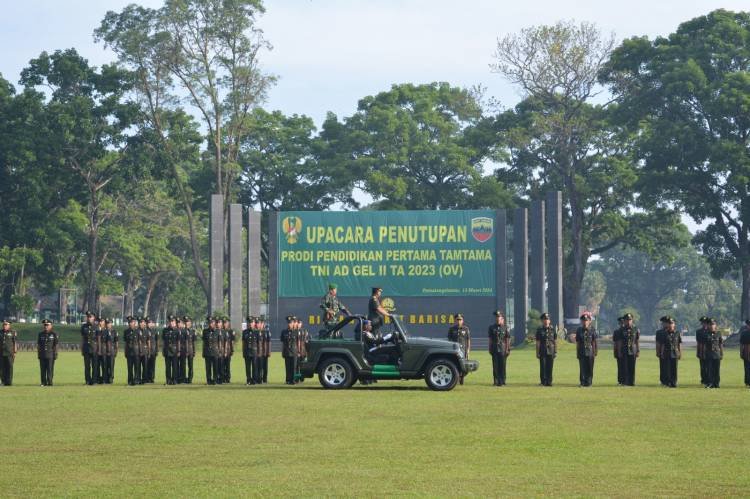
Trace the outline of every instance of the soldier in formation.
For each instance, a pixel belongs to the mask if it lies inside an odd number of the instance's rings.
[[[224,348],[223,383],[231,383],[231,362],[234,352],[236,337],[236,332],[231,328],[230,319],[227,317],[223,317],[223,327],[225,339]]]
[[[145,356],[142,357],[143,361],[142,368],[142,382],[151,384],[154,383],[155,376],[156,358],[158,356],[159,334],[157,330],[152,326],[154,323],[149,317],[145,317],[140,320],[140,329],[142,330],[145,344]]]
[[[11,386],[13,381],[13,372],[14,362],[17,351],[17,332],[11,328],[12,324],[8,319],[3,321],[2,328],[0,332],[0,383],[4,386]]]
[[[246,316],[247,327],[242,331],[241,341],[243,358],[245,365],[246,381],[246,385],[251,385],[255,384],[253,373],[253,364],[255,357],[255,353],[252,341],[253,334],[256,327],[257,319],[253,316]]]
[[[293,316],[286,316],[287,327],[281,333],[280,338],[282,346],[282,354],[285,364],[285,384],[290,385],[295,384],[295,374],[297,370],[298,348],[296,325],[296,318]]]
[[[620,318],[620,327],[613,333],[614,353],[617,360],[618,370],[618,385],[623,386],[635,386],[635,376],[636,360],[639,356],[639,346],[640,332],[638,328],[633,325],[633,314],[627,313]]]
[[[219,331],[217,327],[217,319],[210,315],[207,319],[207,326],[203,331],[202,335],[203,345],[203,356],[205,363],[207,385],[221,384],[221,379],[219,375],[219,359],[220,355],[219,336]]]
[[[695,331],[696,349],[696,356],[699,360],[701,384],[706,388],[708,385],[708,377],[706,357],[706,341],[709,328],[709,318],[703,315],[699,320],[701,324],[701,327]]]
[[[96,344],[97,329],[96,320],[96,315],[88,310],[85,314],[86,318],[80,329],[81,339],[80,349],[84,363],[84,377],[86,385],[93,385],[97,382],[98,360]]]
[[[184,348],[183,349],[185,355],[187,370],[184,374],[183,382],[187,384],[192,384],[194,373],[194,361],[196,349],[196,341],[197,335],[192,323],[192,317],[185,315],[183,319],[185,330]]]
[[[111,318],[104,319],[104,327],[100,329],[98,336],[98,364],[100,368],[100,383],[109,384],[113,384],[115,361],[119,347],[119,342],[118,333],[112,328],[113,322]]]
[[[464,324],[464,316],[460,313],[456,313],[454,316],[454,324],[449,328],[448,335],[448,340],[459,344],[462,348],[466,359],[468,359],[470,355],[471,345],[471,335],[469,327]],[[459,382],[462,386],[464,382],[464,374],[459,374]]]
[[[489,326],[488,330],[489,344],[489,352],[492,358],[493,372],[493,386],[504,386],[506,383],[506,372],[507,358],[510,354],[511,346],[510,333],[505,322],[505,317],[502,311],[496,310],[493,314],[495,319],[493,324]]]
[[[746,319],[744,327],[740,331],[740,356],[743,361],[744,367],[744,382],[746,387],[750,388],[750,319]]]
[[[661,329],[656,332],[656,354],[660,361],[660,381],[663,386],[672,388],[676,388],[678,380],[678,362],[681,357],[681,335],[676,329],[675,320],[670,316],[664,316],[660,320],[663,325]]]
[[[723,339],[721,334],[718,330],[716,319],[711,318],[707,318],[708,329],[705,334],[704,339],[704,355],[706,366],[706,376],[707,374],[705,388],[720,388],[720,367],[723,356]]]
[[[123,333],[123,337],[127,367],[127,382],[130,387],[141,383],[141,373],[140,366],[141,348],[143,343],[141,330],[137,326],[137,318],[130,316],[127,317],[128,327]]]
[[[59,340],[58,334],[54,331],[52,321],[46,319],[42,321],[43,329],[38,335],[37,342],[37,352],[40,365],[41,382],[41,386],[53,386],[54,366],[56,360],[58,356]]]
[[[177,318],[170,315],[167,319],[167,325],[163,329],[161,333],[161,338],[163,351],[162,352],[165,363],[165,381],[167,385],[172,385],[176,384],[179,377],[179,363],[180,343],[179,332],[177,324]]]
[[[543,386],[552,386],[554,360],[557,353],[557,331],[552,327],[550,317],[548,313],[543,313],[540,317],[542,324],[537,330],[535,335],[536,351],[536,355],[539,360],[540,368],[540,384]]]
[[[580,316],[581,326],[576,329],[576,347],[577,357],[579,361],[579,386],[584,387],[591,387],[593,380],[593,374],[595,358],[598,352],[597,340],[598,336],[596,330],[591,326],[592,318],[587,312]]]

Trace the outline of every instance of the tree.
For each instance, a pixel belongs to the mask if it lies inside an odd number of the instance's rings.
[[[594,314],[598,315],[599,311],[599,306],[606,295],[607,287],[607,282],[602,273],[598,271],[592,270],[585,273],[581,292],[583,301],[587,310]]]
[[[643,198],[659,206],[679,206],[699,224],[707,225],[695,235],[695,240],[708,258],[715,276],[722,276],[729,272],[737,272],[742,282],[741,317],[750,317],[750,70],[750,13],[717,10],[679,25],[676,33],[650,41],[646,38],[630,38],[614,51],[611,60],[603,70],[601,80],[610,86],[620,106],[619,118],[638,132],[639,156],[643,163]]]
[[[483,186],[483,162],[487,154],[487,149],[468,138],[467,130],[478,124],[482,116],[482,108],[472,92],[442,82],[422,85],[393,85],[391,90],[360,100],[357,113],[345,120],[342,134],[336,138],[340,161],[347,165],[355,178],[363,179],[357,185],[374,198],[373,208],[386,209],[438,209],[467,208],[472,198],[472,189]],[[510,202],[511,196],[494,180],[487,180],[487,190],[499,197],[494,199],[484,190],[482,196],[473,199],[499,207]],[[323,129],[325,133],[337,128],[330,115]]]
[[[126,75],[112,66],[104,66],[99,72],[72,48],[49,55],[45,51],[22,72],[21,81],[29,89],[43,86],[52,90],[46,108],[44,132],[49,136],[48,146],[62,159],[64,167],[76,175],[85,187],[87,216],[87,282],[84,306],[96,309],[99,295],[97,276],[106,256],[98,253],[100,231],[116,211],[117,194],[128,182],[129,176],[120,163],[127,138],[126,131],[133,123],[133,109],[121,100],[128,88]]]
[[[669,228],[677,223],[678,217],[667,210],[640,211],[635,208],[637,169],[631,154],[632,134],[612,122],[610,106],[591,103],[598,93],[597,74],[607,59],[613,46],[613,37],[603,37],[595,25],[584,23],[560,22],[555,25],[532,27],[498,40],[493,69],[521,88],[525,98],[514,109],[503,112],[495,120],[498,141],[508,152],[508,168],[497,170],[498,179],[527,196],[536,197],[552,190],[561,190],[563,194],[565,235],[563,297],[565,317],[576,317],[585,272],[589,259],[619,245],[627,245],[660,252],[662,241],[669,238]]]

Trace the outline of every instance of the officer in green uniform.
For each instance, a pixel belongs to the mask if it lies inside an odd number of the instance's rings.
[[[118,352],[119,344],[118,333],[112,328],[113,320],[109,318],[104,320],[104,326],[101,330],[99,336],[99,343],[100,363],[102,374],[102,382],[105,384],[112,384],[113,380],[115,361],[116,356]]]
[[[140,350],[142,342],[140,337],[142,333],[137,326],[137,318],[130,316],[127,318],[128,324],[128,328],[124,331],[123,336],[127,366],[127,381],[129,386],[133,386],[141,383],[140,358]]]
[[[622,335],[623,317],[617,317],[618,326],[614,331],[612,336],[613,348],[613,355],[617,364],[617,378],[618,386],[625,386],[624,377],[624,370],[623,366],[624,360],[621,355],[622,343]]]
[[[225,349],[223,378],[226,383],[231,383],[231,362],[235,347],[236,335],[235,331],[231,328],[230,319],[226,316],[223,321],[223,328],[225,332]]]
[[[39,333],[37,341],[37,350],[40,366],[41,382],[41,386],[53,386],[54,369],[54,365],[58,355],[58,350],[59,338],[56,332],[53,331],[52,322],[46,319],[42,321],[43,327],[43,331]]]
[[[470,355],[471,343],[471,336],[469,328],[464,323],[463,314],[457,313],[454,316],[454,325],[449,328],[448,335],[448,340],[459,344],[462,348],[466,359],[468,359]],[[460,373],[459,382],[462,385],[464,381],[464,375]]]
[[[740,356],[744,364],[744,382],[746,387],[750,389],[750,319],[746,319],[744,327],[740,331]]]
[[[721,334],[718,330],[716,319],[708,318],[708,324],[709,328],[705,335],[705,348],[704,355],[706,364],[707,378],[706,388],[720,388],[720,367],[723,356],[723,339]]]
[[[297,354],[297,333],[294,329],[294,323],[295,316],[286,316],[287,326],[281,333],[280,338],[282,346],[282,357],[284,358],[285,366],[285,383],[288,385],[294,385],[294,374],[296,370]]]
[[[695,331],[696,349],[696,357],[698,358],[700,367],[700,375],[701,383],[704,387],[708,387],[708,376],[706,356],[706,351],[708,332],[708,324],[709,318],[703,315],[699,320],[701,324],[701,327]]]
[[[305,328],[302,319],[296,318],[297,339],[298,343],[297,350],[298,355],[295,374],[295,380],[300,383],[304,383],[304,379],[300,374],[301,365],[307,356],[310,339],[309,331]]]
[[[165,379],[167,385],[173,385],[177,383],[178,377],[179,347],[179,332],[177,326],[177,318],[171,315],[167,319],[168,323],[163,329],[161,334],[163,349],[163,355],[165,362]]]
[[[3,320],[2,329],[0,333],[0,383],[4,386],[12,386],[13,374],[14,361],[17,350],[17,332],[11,329],[12,323],[7,320]]]
[[[664,377],[662,383],[666,386],[672,388],[676,388],[678,379],[678,362],[681,357],[681,335],[676,329],[675,320],[669,316],[664,316],[661,321],[666,325],[662,329],[662,335],[657,334],[656,343],[656,353],[662,362],[663,374]]]
[[[192,318],[188,316],[184,316],[183,319],[187,335],[186,348],[186,352],[187,372],[185,382],[188,384],[192,384],[194,373],[194,360],[196,349],[196,339],[197,335],[192,323]]]
[[[243,360],[245,364],[246,380],[246,385],[251,385],[255,384],[253,377],[253,369],[252,367],[254,355],[252,345],[252,339],[253,331],[256,326],[256,318],[253,316],[247,316],[246,321],[247,322],[246,327],[242,332],[241,340]]]
[[[266,322],[264,316],[259,316],[252,337],[254,357],[253,360],[253,377],[255,384],[263,384],[264,375],[267,376],[265,370],[266,362],[267,362],[265,349],[266,347],[265,335],[266,329]]]
[[[207,385],[216,385],[219,374],[219,357],[220,353],[219,344],[219,337],[217,327],[217,322],[215,317],[207,316],[208,326],[203,331],[202,337],[203,341],[203,357],[205,361],[206,373]]]
[[[490,325],[488,329],[489,347],[489,352],[491,356],[493,365],[493,386],[504,386],[506,383],[506,370],[507,358],[510,354],[511,346],[510,334],[505,323],[505,317],[502,311],[496,310],[493,314],[495,319],[494,324]]]
[[[367,319],[371,321],[372,327],[372,332],[376,337],[386,318],[392,316],[381,304],[380,299],[382,295],[382,288],[378,287],[373,287],[371,291],[371,296],[368,303],[368,310]]]
[[[152,327],[153,321],[148,317],[143,317],[141,328],[143,332],[146,345],[147,345],[145,359],[145,363],[142,367],[142,377],[144,383],[154,383],[156,358],[158,355],[158,341],[159,333]]]
[[[541,313],[540,318],[542,325],[537,330],[535,335],[536,349],[536,355],[540,363],[540,384],[543,386],[552,386],[553,376],[553,366],[557,351],[557,333],[551,325],[550,317],[548,313]]]
[[[598,352],[598,334],[591,324],[592,318],[587,312],[580,316],[581,326],[576,329],[576,348],[577,358],[579,362],[579,387],[591,387],[593,380],[593,374],[595,358]]]
[[[636,360],[639,356],[639,346],[640,332],[638,328],[633,325],[633,314],[627,313],[622,318],[622,324],[617,333],[617,340],[615,343],[615,350],[618,361],[618,384],[626,386],[635,386],[635,381]]]
[[[669,321],[668,316],[661,316],[660,321],[662,327],[656,331],[655,335],[656,353],[659,363],[660,382],[661,386],[668,386],[665,366],[665,362],[661,354],[661,345],[664,345],[666,334],[666,328]]]
[[[97,356],[95,343],[96,341],[96,335],[95,314],[89,311],[85,312],[86,320],[80,327],[81,343],[80,349],[84,362],[84,376],[86,385],[94,385],[96,381],[97,361]]]
[[[140,366],[141,380],[140,384],[143,384],[147,382],[147,375],[148,357],[151,346],[150,338],[147,335],[147,321],[145,317],[138,318],[138,328],[140,332],[140,344],[141,342],[139,360]]]
[[[347,308],[340,302],[337,296],[337,285],[332,283],[328,284],[328,293],[322,298],[320,307],[322,311],[321,318],[321,322],[326,329],[329,330],[339,323],[341,311],[342,312],[349,316]]]

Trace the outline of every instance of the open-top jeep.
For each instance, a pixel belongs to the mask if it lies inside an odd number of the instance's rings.
[[[306,359],[301,363],[300,372],[303,377],[310,378],[317,374],[323,387],[331,389],[349,388],[357,381],[385,379],[423,379],[431,390],[446,391],[453,389],[461,376],[478,369],[478,361],[466,359],[463,350],[458,344],[445,340],[409,336],[396,317],[390,317],[389,331],[383,331],[383,335],[395,346],[389,349],[392,355],[388,361],[366,346],[361,333],[365,316],[353,315],[345,318],[328,331],[325,339],[314,339],[310,341]]]

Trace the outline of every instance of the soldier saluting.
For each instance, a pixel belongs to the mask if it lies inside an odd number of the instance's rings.
[[[339,322],[339,317],[340,311],[349,314],[347,309],[340,301],[337,296],[337,285],[331,282],[328,286],[328,293],[325,294],[321,300],[320,308],[322,309],[321,322],[325,328],[330,330],[332,328]]]
[[[493,364],[493,382],[494,386],[504,386],[506,383],[506,369],[507,357],[509,356],[511,348],[510,335],[507,327],[505,323],[505,317],[502,311],[496,310],[493,314],[495,318],[495,323],[489,326],[488,330],[489,344],[489,350]]]
[[[89,311],[85,313],[86,318],[85,322],[81,325],[80,331],[81,337],[81,345],[80,349],[84,362],[84,376],[86,385],[93,385],[96,381],[97,364],[96,339],[96,335],[95,314]]]
[[[598,352],[597,340],[598,336],[596,330],[591,325],[592,318],[588,313],[584,313],[580,318],[582,325],[576,329],[576,345],[577,357],[579,361],[579,386],[584,387],[591,387],[593,380],[593,371],[595,358]]]
[[[462,348],[466,359],[469,358],[471,346],[471,336],[469,328],[464,323],[464,319],[462,313],[456,313],[454,316],[454,325],[450,327],[447,335],[448,340],[459,344]],[[459,382],[462,385],[464,381],[464,375],[460,373]]]
[[[539,316],[543,324],[537,330],[535,335],[536,349],[536,355],[540,363],[540,384],[543,386],[552,386],[554,361],[557,351],[557,333],[551,325],[550,317],[548,313],[543,313]]]
[[[3,320],[2,329],[0,333],[0,383],[4,386],[12,386],[14,361],[17,350],[17,332],[11,329],[11,322],[8,320]]]
[[[52,323],[48,318],[42,321],[43,327],[43,331],[39,333],[37,341],[37,350],[40,366],[41,382],[41,386],[53,386],[54,367],[55,361],[58,356],[58,350],[59,338],[56,332],[53,331]]]

